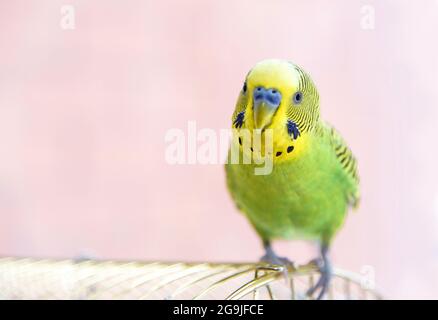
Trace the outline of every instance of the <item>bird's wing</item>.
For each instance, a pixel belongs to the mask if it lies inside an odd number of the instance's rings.
[[[357,207],[360,198],[359,191],[359,178],[357,170],[357,161],[352,152],[340,134],[336,130],[332,125],[326,124],[328,136],[335,155],[346,175],[347,179],[349,179],[352,187],[348,191],[347,198],[349,202],[353,207]]]

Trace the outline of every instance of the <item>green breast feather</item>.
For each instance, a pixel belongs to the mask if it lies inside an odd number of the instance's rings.
[[[313,239],[328,243],[342,224],[349,205],[356,205],[358,201],[358,180],[356,172],[356,162],[351,152],[339,134],[329,125],[321,124],[317,129],[306,133],[299,139],[306,139],[307,148],[297,157],[282,161],[275,161],[271,175],[254,175],[254,164],[226,164],[228,187],[232,196],[238,207],[248,218],[263,240],[279,239]]]

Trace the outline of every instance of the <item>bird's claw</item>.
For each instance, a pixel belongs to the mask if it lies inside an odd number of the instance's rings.
[[[308,290],[306,294],[308,297],[312,297],[317,290],[320,289],[319,293],[316,299],[321,300],[327,292],[329,287],[331,276],[331,269],[329,264],[322,259],[315,259],[310,262],[310,263],[316,265],[321,275],[317,282],[313,287]]]
[[[272,251],[268,250],[266,254],[261,257],[260,261],[263,262],[267,263],[272,265],[279,266],[282,268],[283,275],[287,284],[289,281],[289,269],[296,269],[297,267],[295,263],[287,258],[288,257],[282,257],[278,256]]]
[[[322,258],[318,257],[318,258],[313,259],[309,261],[308,265],[313,265],[317,268],[318,268],[319,271],[324,268],[324,262]]]
[[[290,267],[294,268],[296,267],[295,263],[287,258],[288,257],[273,256],[266,254],[265,255],[261,257],[260,261],[263,262],[269,263],[269,264],[281,266],[289,268]]]

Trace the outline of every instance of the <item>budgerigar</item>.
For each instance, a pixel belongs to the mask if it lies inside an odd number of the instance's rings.
[[[349,207],[356,207],[359,199],[359,192],[356,160],[351,151],[337,131],[320,118],[319,96],[316,87],[310,77],[302,68],[288,61],[271,59],[259,62],[249,71],[239,95],[232,118],[234,132],[239,138],[233,140],[241,158],[246,153],[253,156],[263,150],[256,150],[252,143],[250,148],[244,148],[242,131],[250,132],[250,139],[255,139],[255,135],[260,134],[262,142],[267,129],[272,129],[272,155],[264,154],[272,157],[272,172],[264,175],[256,174],[254,169],[259,164],[227,163],[226,168],[228,188],[237,206],[247,217],[261,238],[265,249],[265,254],[262,259],[274,264],[286,264],[290,260],[276,255],[271,246],[271,241],[275,239],[297,239],[316,240],[320,245],[320,257],[316,258],[322,276],[308,294],[312,295],[318,291],[318,298],[322,298],[327,290],[331,273],[328,250],[334,236],[342,225]]]

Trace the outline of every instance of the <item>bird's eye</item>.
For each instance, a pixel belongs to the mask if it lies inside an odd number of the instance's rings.
[[[247,89],[247,84],[245,80],[243,87],[242,91],[243,89],[243,93],[246,93]]]
[[[293,100],[294,104],[299,104],[301,103],[303,98],[303,94],[300,92],[296,92],[293,97]]]

